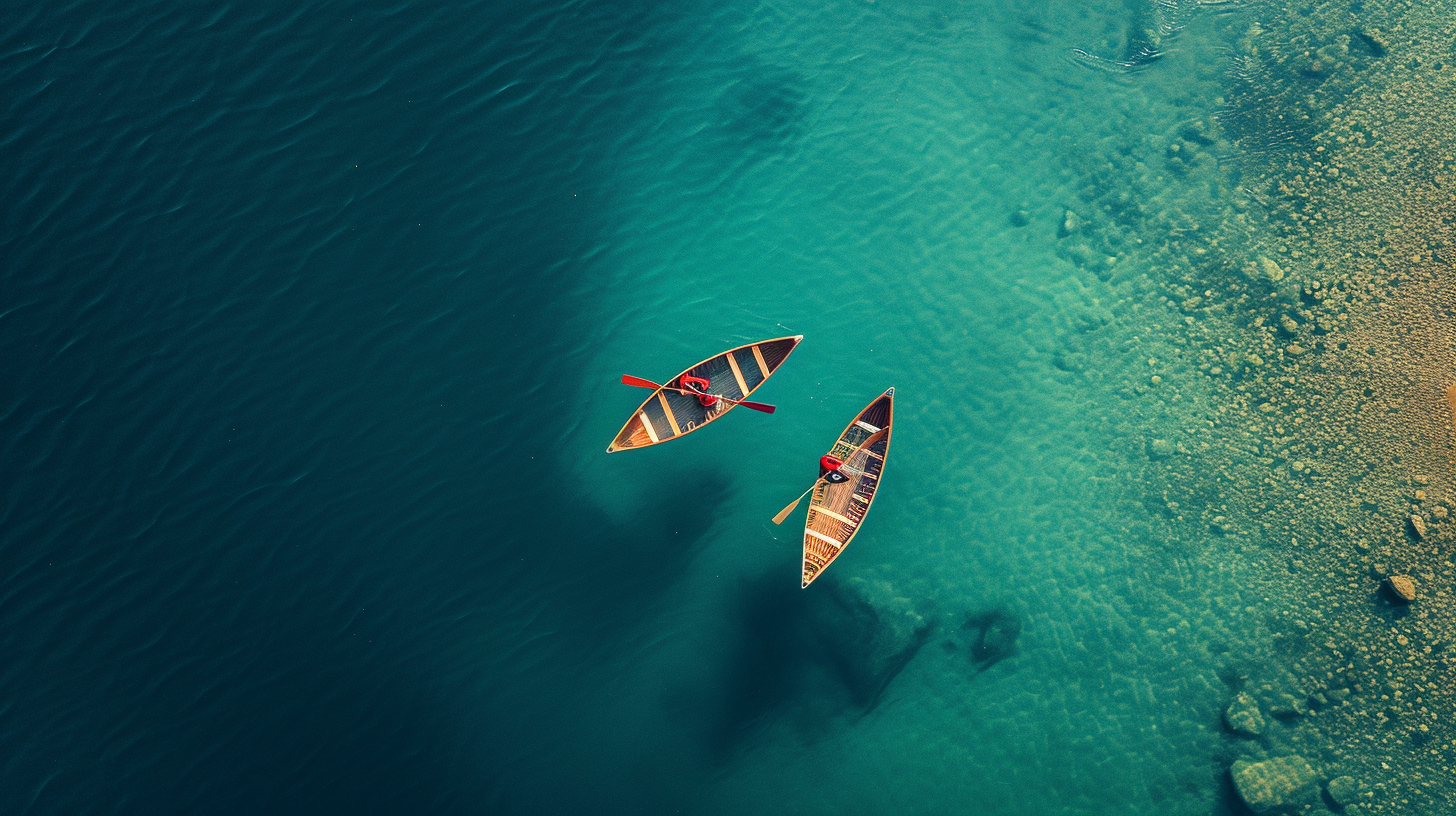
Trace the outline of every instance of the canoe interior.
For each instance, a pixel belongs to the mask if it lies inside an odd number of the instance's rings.
[[[736,406],[722,401],[711,407],[702,406],[697,397],[665,388],[653,392],[630,417],[607,450],[611,452],[654,445],[691,433],[718,418]],[[676,387],[684,375],[709,379],[709,393],[743,400],[765,382],[783,363],[801,340],[802,335],[763,341],[738,347],[698,363],[667,381],[664,385]]]
[[[829,452],[845,463],[840,472],[851,477],[848,481],[836,484],[820,481],[814,489],[806,521],[803,549],[802,584],[805,588],[827,568],[847,546],[858,531],[874,499],[889,447],[893,414],[894,389],[891,388],[871,402],[846,428]]]

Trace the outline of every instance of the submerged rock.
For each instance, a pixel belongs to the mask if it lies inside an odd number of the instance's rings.
[[[1372,57],[1383,58],[1388,54],[1389,44],[1387,36],[1375,29],[1358,29],[1353,32],[1354,41],[1358,42],[1366,48]]]
[[[1278,698],[1270,707],[1270,712],[1274,717],[1284,720],[1290,719],[1307,714],[1309,710],[1307,701],[1288,693],[1280,693]]]
[[[1331,779],[1327,786],[1327,792],[1331,800],[1340,807],[1344,808],[1358,800],[1359,794],[1358,784],[1351,776],[1345,775]]]
[[[1084,224],[1083,219],[1076,213],[1069,209],[1064,212],[1064,218],[1058,229],[1058,237],[1065,238],[1081,230]]]
[[[1016,645],[1021,629],[1021,620],[1006,609],[998,609],[968,616],[962,629],[975,630],[977,634],[971,649],[971,658],[975,665],[977,672],[984,671],[1002,660],[1017,653]]]
[[[1402,603],[1410,603],[1416,599],[1416,585],[1414,581],[1409,575],[1399,574],[1388,576],[1385,581],[1386,588],[1394,599]]]
[[[1225,722],[1231,731],[1243,735],[1254,737],[1260,736],[1264,731],[1266,723],[1255,699],[1247,693],[1240,692],[1226,710],[1224,716]]]
[[[1255,762],[1240,760],[1233,763],[1230,772],[1235,789],[1245,804],[1257,814],[1271,814],[1313,801],[1318,795],[1319,774],[1303,757],[1292,755]]]
[[[1427,538],[1427,528],[1424,520],[1420,515],[1412,514],[1409,519],[1411,529],[1418,540]]]
[[[1285,276],[1285,272],[1281,266],[1273,260],[1265,256],[1259,256],[1257,260],[1256,271],[1266,280],[1272,283],[1282,281]]]

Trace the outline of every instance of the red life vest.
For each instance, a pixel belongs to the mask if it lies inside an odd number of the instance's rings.
[[[837,471],[843,464],[841,460],[829,454],[825,454],[820,461],[820,476],[821,478],[828,473]]]
[[[709,379],[687,375],[683,375],[680,379],[680,387],[697,394],[699,403],[705,407],[711,407],[717,404],[719,400],[718,396],[707,393],[710,383]]]

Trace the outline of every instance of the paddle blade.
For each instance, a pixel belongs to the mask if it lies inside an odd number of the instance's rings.
[[[622,383],[631,386],[641,387],[645,388],[658,389],[663,387],[651,381],[630,375],[622,375]]]
[[[777,525],[781,524],[794,510],[800,501],[813,490],[818,481],[816,480],[815,485],[813,485],[790,504],[781,510],[773,519],[773,523]]]
[[[738,404],[748,408],[770,414],[774,413],[776,406],[762,403],[745,401],[739,401]]]
[[[772,519],[774,524],[779,525],[792,513],[803,498],[801,494],[801,496],[785,507],[776,515]]]

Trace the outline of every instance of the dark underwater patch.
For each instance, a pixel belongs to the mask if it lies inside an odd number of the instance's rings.
[[[792,148],[807,128],[806,114],[809,97],[804,89],[806,79],[788,70],[750,59],[740,73],[740,78],[728,86],[718,98],[715,108],[717,122],[711,133],[722,149],[737,153],[748,152],[750,157],[782,153]]]
[[[990,610],[968,615],[961,629],[974,633],[970,653],[970,658],[977,673],[983,672],[1000,662],[1018,653],[1017,644],[1022,626],[1020,618],[1011,610],[1004,608],[995,608]]]
[[[745,583],[737,605],[738,636],[728,647],[719,699],[710,703],[715,712],[705,737],[715,754],[731,749],[760,722],[781,709],[791,711],[802,732],[812,735],[835,721],[860,718],[878,706],[887,687],[927,641],[935,621],[912,610],[907,599],[893,597],[884,586],[861,581],[840,582],[827,575],[806,592],[779,574],[761,576]]]

